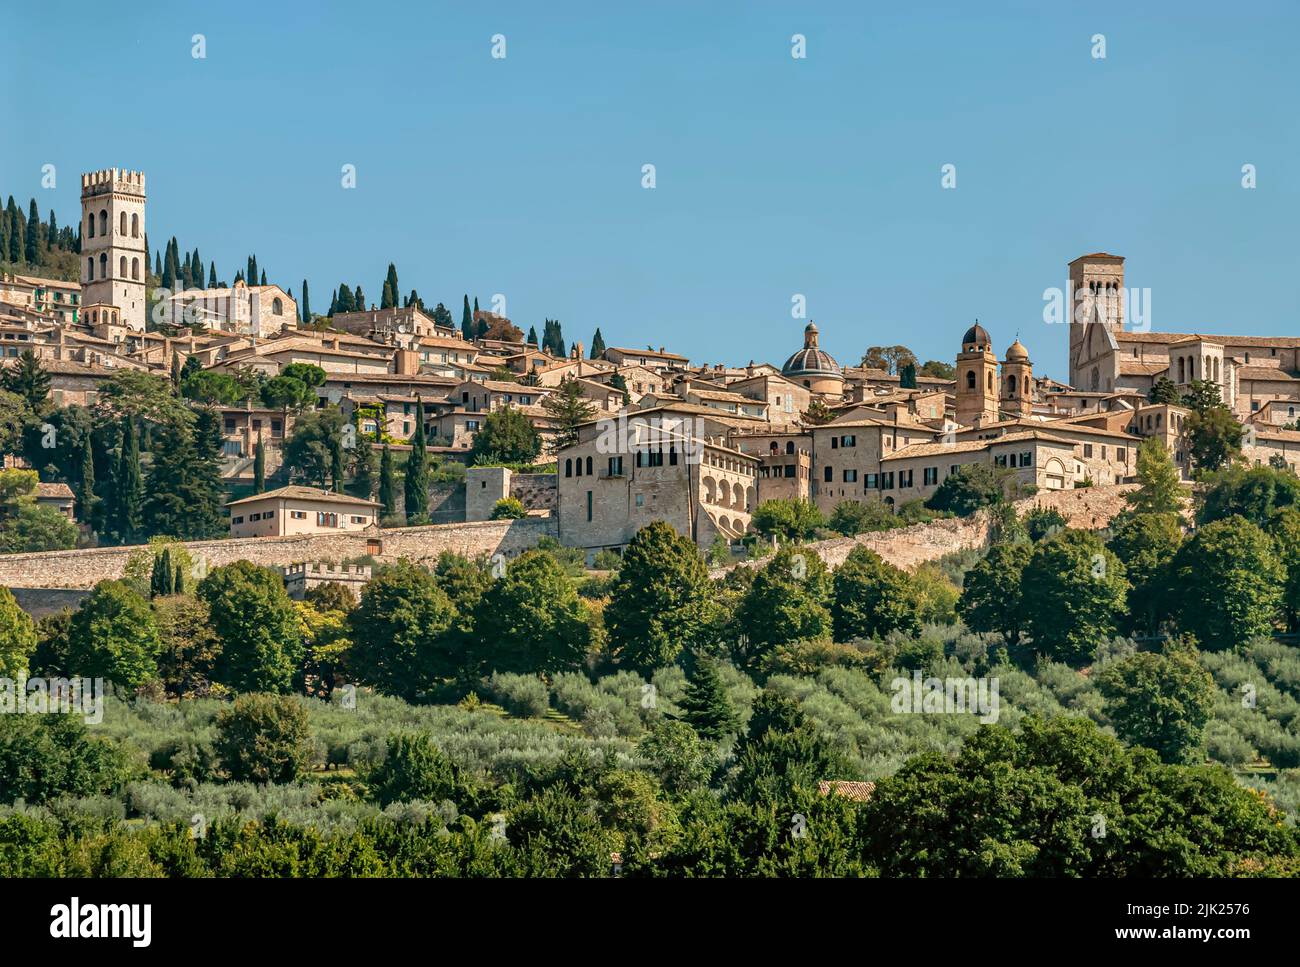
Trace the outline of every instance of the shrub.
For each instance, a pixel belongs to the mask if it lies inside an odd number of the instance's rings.
[[[295,781],[309,765],[313,751],[306,710],[297,698],[253,693],[240,696],[231,707],[221,710],[216,719],[217,735],[215,747],[222,765],[232,780],[262,783],[282,783]]]
[[[514,716],[529,718],[542,717],[549,710],[549,692],[544,682],[536,676],[510,673],[494,673],[488,680],[488,689],[494,700]]]

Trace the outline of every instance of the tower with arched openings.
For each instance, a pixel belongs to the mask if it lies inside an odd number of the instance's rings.
[[[991,340],[986,330],[978,322],[967,330],[962,340],[962,349],[956,360],[955,414],[958,423],[964,426],[976,426],[998,421],[999,399],[997,360],[991,348]]]
[[[145,219],[145,177],[143,173],[114,168],[83,174],[81,179],[82,237],[81,264],[82,304],[113,305],[119,309],[122,325],[141,332],[146,328],[146,276],[149,269]]]

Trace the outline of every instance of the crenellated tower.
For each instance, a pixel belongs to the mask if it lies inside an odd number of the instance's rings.
[[[86,305],[99,304],[112,305],[119,309],[122,324],[133,330],[144,331],[146,327],[146,278],[149,269],[145,217],[145,175],[141,172],[114,168],[85,174],[81,178],[82,234],[81,268],[82,302]]]

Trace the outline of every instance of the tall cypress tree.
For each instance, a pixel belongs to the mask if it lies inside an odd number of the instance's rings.
[[[247,259],[246,272],[245,277],[248,285],[255,285],[258,277],[256,255],[249,255]]]
[[[302,320],[306,323],[310,323],[311,319],[311,314],[309,296],[308,282],[305,278],[302,283],[302,293],[301,306]]]
[[[81,460],[80,477],[77,495],[77,507],[78,519],[83,523],[88,524],[92,523],[95,498],[94,490],[95,482],[94,465],[92,443],[92,434],[86,433],[83,437]]]
[[[475,334],[472,315],[467,294],[463,298],[463,309],[461,327],[462,336],[467,342],[474,338]]]
[[[698,734],[713,741],[719,741],[739,731],[739,722],[714,663],[711,659],[697,657],[687,681],[684,696],[679,704],[683,714],[682,718],[695,729]]]
[[[417,397],[414,431],[410,439],[412,449],[407,463],[405,475],[405,510],[408,523],[426,518],[428,511],[428,481],[426,439],[424,425],[424,410],[422,400]]]
[[[392,455],[389,445],[385,443],[382,453],[380,471],[379,494],[379,501],[382,506],[382,514],[386,519],[397,514],[395,473]]]
[[[333,435],[330,441],[330,470],[332,482],[332,489],[337,493],[343,493],[345,469],[342,437],[341,433]]]
[[[267,277],[264,267],[260,274],[260,280],[259,284],[262,286],[266,286],[268,284]]]
[[[380,308],[393,308],[397,306],[397,301],[400,289],[399,289],[397,273],[394,264],[390,262],[385,280]]]
[[[204,289],[204,272],[202,266],[202,262],[198,248],[193,251],[191,258],[191,275],[193,287],[197,289]]]
[[[598,326],[592,338],[589,358],[594,360],[602,358],[606,348],[600,328]]]
[[[51,248],[55,247],[59,245],[58,239],[59,239],[57,222],[54,210],[51,209],[49,214],[48,223],[48,243]]]
[[[259,436],[255,449],[254,466],[254,493],[259,494],[265,492],[265,450],[262,438]]]
[[[30,202],[25,243],[25,256],[28,263],[34,265],[39,262],[43,246],[42,227],[35,199],[33,198]]]
[[[538,343],[535,327],[530,325],[527,337],[527,344],[533,347],[537,347]]]
[[[138,542],[141,530],[141,507],[144,493],[136,422],[134,416],[126,416],[123,421],[123,436],[115,479],[117,519],[115,523],[119,542],[125,544]]]
[[[155,259],[154,274],[156,278],[161,279],[163,276],[163,271],[161,258],[161,254],[157,251],[155,251]]]
[[[361,312],[366,310],[366,300],[362,288],[359,284],[355,290],[353,298],[355,307],[355,311]]]

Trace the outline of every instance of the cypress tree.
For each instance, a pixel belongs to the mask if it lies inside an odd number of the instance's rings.
[[[355,307],[355,311],[361,312],[366,310],[366,302],[364,294],[360,285],[355,288],[353,299]]]
[[[256,255],[249,255],[247,259],[246,272],[245,277],[250,285],[255,284],[258,277]]]
[[[204,289],[204,274],[202,266],[202,261],[197,247],[192,254],[191,259],[191,274],[193,287],[197,289]]]
[[[163,271],[162,267],[161,256],[159,252],[155,251],[155,259],[154,274],[156,278],[161,279],[163,276]]]
[[[50,247],[56,247],[58,244],[58,229],[57,222],[54,210],[51,209],[49,214],[48,223],[48,242]]]
[[[343,493],[344,473],[343,443],[341,434],[336,434],[331,438],[330,447],[332,489],[337,493]]]
[[[134,416],[126,416],[123,422],[123,436],[115,481],[117,496],[117,511],[116,528],[119,541],[124,544],[134,543],[138,539],[141,528],[141,507],[144,491],[141,471],[137,429]]]
[[[7,260],[9,251],[9,219],[7,210],[0,208],[0,261]]]
[[[183,262],[180,275],[182,290],[189,290],[194,287],[191,256],[187,253]]]
[[[399,289],[398,279],[394,263],[390,262],[388,269],[380,308],[396,308]]]
[[[595,360],[603,357],[606,347],[600,328],[598,326],[592,339],[589,358]]]
[[[408,523],[426,517],[428,509],[428,483],[426,442],[424,424],[424,410],[422,401],[418,396],[415,418],[415,428],[410,439],[412,449],[407,463],[405,475],[405,510]]]
[[[40,218],[34,197],[30,202],[25,243],[25,255],[28,263],[34,265],[39,262],[43,244]]]
[[[265,450],[262,438],[259,436],[256,446],[254,462],[254,493],[259,494],[265,492]]]
[[[151,597],[167,596],[175,593],[175,588],[177,568],[173,562],[170,547],[164,547],[161,553],[154,558],[150,585]]]
[[[535,327],[530,325],[530,328],[528,332],[527,341],[528,345],[534,347],[538,347],[538,342]]]
[[[349,286],[345,282],[339,286],[337,297],[337,311],[340,313],[347,313],[355,310],[355,305],[353,295]]]
[[[475,334],[472,317],[467,294],[465,294],[463,302],[463,309],[461,327],[462,336],[467,342],[474,338]]]
[[[327,315],[332,318],[338,310],[338,291],[336,288],[332,294],[330,306]]]
[[[161,279],[162,288],[172,292],[176,292],[176,276],[173,270],[170,249],[169,247],[167,259],[162,268]]]
[[[9,202],[10,208],[10,226],[9,257],[11,262],[16,263],[21,262],[24,252],[26,227],[22,214],[17,208],[11,195]]]
[[[268,283],[266,273],[264,268],[262,268],[260,276],[260,285],[265,287]]]
[[[77,496],[77,509],[80,521],[87,524],[91,524],[95,498],[94,492],[95,478],[91,433],[86,433],[83,438],[79,486]]]
[[[683,714],[682,718],[701,736],[714,741],[719,741],[739,731],[739,721],[727,695],[716,666],[711,659],[698,656],[687,679],[686,690],[680,704]]]
[[[394,516],[397,512],[396,499],[395,473],[391,451],[389,445],[385,443],[382,453],[380,471],[379,494],[379,500],[382,506],[382,515],[386,518]]]
[[[302,321],[309,323],[311,320],[308,283],[305,278],[302,283],[302,294],[301,305]]]

